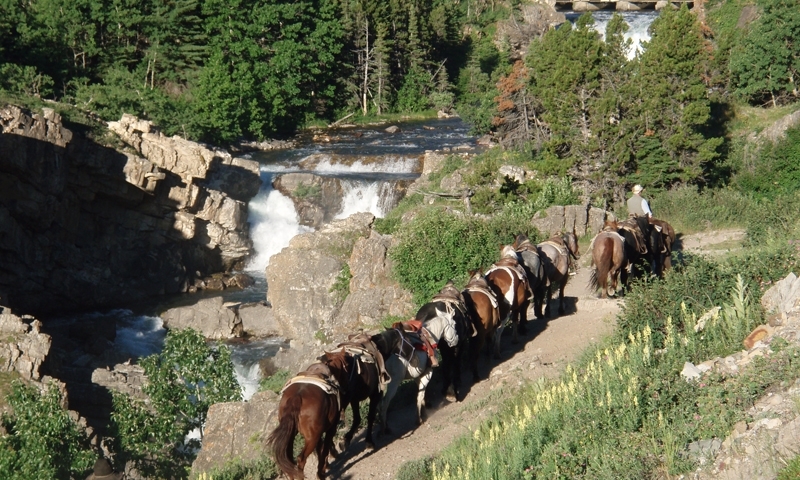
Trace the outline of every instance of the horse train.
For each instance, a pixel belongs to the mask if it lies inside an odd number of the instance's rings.
[[[444,395],[448,395],[451,387],[456,400],[462,400],[461,368],[463,357],[467,352],[473,381],[479,380],[478,357],[488,342],[495,359],[500,357],[500,338],[507,323],[513,328],[512,342],[517,343],[520,333],[526,333],[527,313],[532,302],[535,317],[543,318],[551,315],[550,298],[558,291],[558,314],[564,314],[564,291],[573,261],[579,259],[578,240],[574,231],[559,234],[535,245],[523,233],[517,236],[513,244],[501,246],[499,260],[486,270],[471,271],[467,285],[461,291],[450,282],[408,321],[399,322],[374,335],[359,333],[318,358],[318,362],[289,380],[283,388],[278,409],[278,424],[266,440],[279,467],[289,479],[303,479],[306,460],[313,451],[318,459],[317,478],[323,479],[328,466],[328,457],[336,453],[333,442],[341,418],[348,404],[352,410],[352,424],[342,440],[346,449],[361,424],[359,402],[370,399],[365,440],[368,448],[374,448],[373,429],[376,414],[380,411],[380,431],[390,433],[386,410],[404,379],[414,379],[417,385],[416,408],[418,425],[424,421],[426,388],[438,363],[435,351],[440,351]],[[664,222],[642,218],[634,218],[621,222],[609,221],[592,241],[592,264],[594,268],[590,284],[604,296],[617,293],[619,275],[623,272],[622,283],[641,256],[648,256],[658,274],[669,268],[669,256],[675,236],[671,226]],[[299,432],[305,443],[297,458],[293,458],[294,440]]]

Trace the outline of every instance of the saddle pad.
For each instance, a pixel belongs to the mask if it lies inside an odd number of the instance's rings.
[[[543,242],[538,245],[540,247],[543,245],[548,245],[554,247],[561,255],[568,256],[568,252],[566,248],[563,245],[553,241],[549,240],[544,242]]]
[[[471,286],[467,285],[467,291],[472,292],[476,292],[481,293],[485,295],[489,298],[493,308],[498,308],[498,303],[495,294],[490,290],[484,287],[480,286]]]
[[[339,389],[336,385],[325,380],[317,377],[299,375],[288,380],[281,391],[281,394],[290,386],[294,384],[304,383],[305,384],[312,384],[322,389],[325,393],[338,396]]]

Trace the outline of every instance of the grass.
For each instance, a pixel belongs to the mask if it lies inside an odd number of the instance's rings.
[[[757,301],[760,291],[740,277],[723,283],[728,290],[723,299],[721,312],[696,332],[697,319],[705,310],[705,305],[681,306],[674,315],[652,325],[633,318],[623,323],[613,338],[587,352],[582,359],[567,368],[558,380],[540,380],[503,402],[499,412],[469,435],[459,439],[435,456],[403,465],[397,477],[402,480],[471,478],[492,479],[541,478],[646,479],[686,474],[697,467],[697,459],[685,454],[688,443],[709,438],[725,438],[736,422],[749,419],[745,411],[765,392],[800,379],[800,347],[776,344],[774,352],[753,362],[734,377],[711,373],[692,385],[678,375],[685,361],[696,363],[741,350],[741,339],[763,320]],[[735,275],[726,270],[746,256],[760,255],[751,247],[734,259],[726,259],[726,267],[715,267],[707,260],[693,271],[692,281],[679,288],[666,289],[669,298],[658,300],[658,305],[679,301],[687,287],[702,298],[705,278],[712,274]],[[657,282],[634,289],[630,296],[665,287]],[[759,267],[750,267],[747,274],[759,277]],[[680,269],[667,278],[685,275]],[[626,314],[639,317],[640,313],[630,312]]]
[[[12,391],[12,383],[16,380],[21,378],[19,374],[15,371],[10,372],[0,372],[0,412],[4,411],[8,408],[7,397]]]

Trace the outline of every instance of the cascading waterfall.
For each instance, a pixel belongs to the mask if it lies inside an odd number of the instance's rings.
[[[643,43],[649,41],[650,37],[648,30],[650,25],[659,14],[656,10],[628,12],[602,11],[592,12],[592,16],[594,20],[594,27],[601,35],[605,35],[606,27],[614,14],[617,13],[621,15],[629,27],[628,31],[624,34],[625,38],[631,40],[631,45],[627,55],[629,59],[633,59],[641,52]],[[568,20],[573,23],[581,14],[574,12],[566,12],[565,14]]]

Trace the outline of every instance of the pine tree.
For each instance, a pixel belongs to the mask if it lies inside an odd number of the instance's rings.
[[[795,99],[800,97],[800,13],[800,7],[796,0],[759,0],[758,4],[763,9],[760,17],[752,23],[748,32],[733,49],[730,56],[730,68],[736,93],[749,100],[757,102],[770,102],[774,107],[784,98],[789,95]]]
[[[636,171],[628,177],[632,181],[657,187],[669,187],[676,184],[704,182],[706,172],[718,156],[717,148],[723,143],[721,138],[707,137],[705,133],[710,119],[710,104],[701,75],[705,54],[702,38],[696,18],[685,5],[678,10],[664,9],[650,27],[651,40],[646,43],[638,65],[634,86],[637,101],[634,109],[639,128],[645,131],[634,140],[637,160]]]

